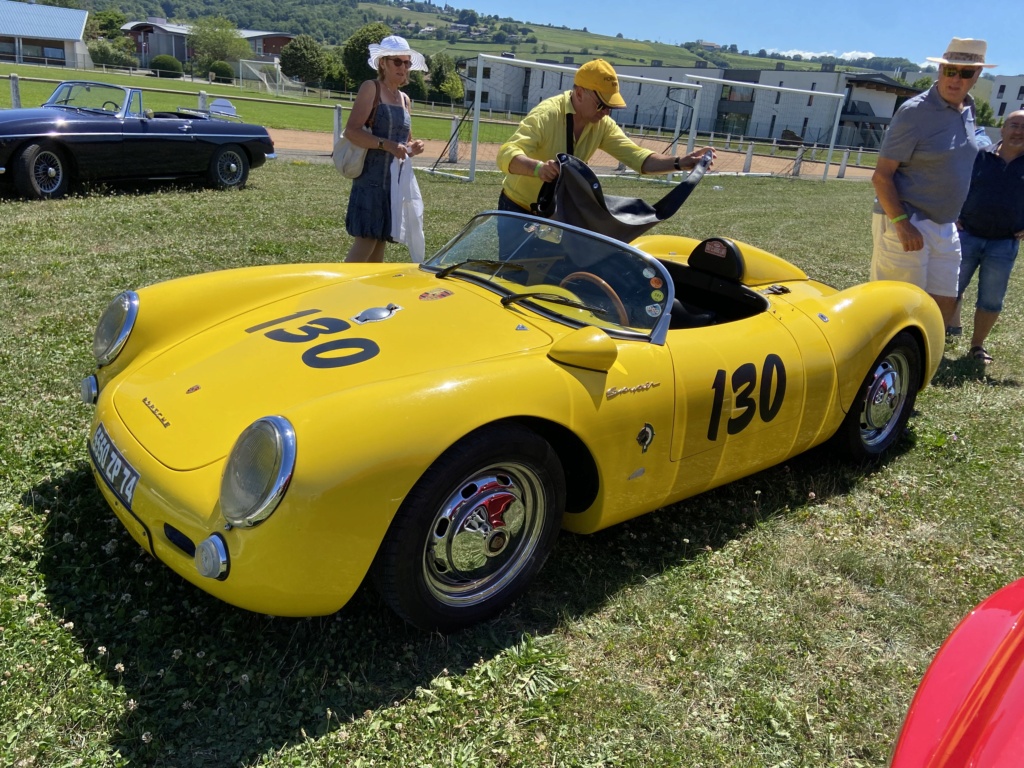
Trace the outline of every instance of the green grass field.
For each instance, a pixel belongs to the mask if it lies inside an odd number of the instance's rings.
[[[0,766],[229,766],[640,767],[883,766],[919,677],[942,639],[975,602],[1024,573],[1024,420],[1024,287],[1019,270],[989,347],[997,361],[985,371],[965,358],[966,342],[949,345],[935,382],[920,395],[910,430],[894,457],[874,468],[846,467],[817,452],[593,536],[563,535],[540,577],[519,603],[489,623],[450,637],[422,635],[396,620],[368,589],[336,615],[306,620],[268,618],[228,607],[185,583],[136,548],[102,500],[87,468],[85,441],[92,409],[79,402],[78,382],[93,369],[90,347],[94,325],[109,299],[121,290],[183,275],[250,264],[339,261],[350,243],[343,226],[348,186],[329,166],[275,161],[253,172],[248,189],[234,194],[170,186],[141,192],[99,189],[61,201],[29,202],[0,194],[0,570]],[[837,287],[864,281],[869,271],[871,186],[860,183],[709,177],[661,232],[729,236],[773,250]],[[483,175],[472,185],[421,174],[430,252],[497,199],[499,177]],[[664,187],[612,180],[605,192],[657,199]],[[388,259],[408,259],[396,245]]]

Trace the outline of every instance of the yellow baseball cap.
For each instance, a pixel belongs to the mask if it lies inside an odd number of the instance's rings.
[[[619,108],[626,107],[626,103],[620,94],[617,75],[611,65],[602,59],[597,59],[580,66],[574,77],[574,85],[597,92],[603,102],[610,107]]]

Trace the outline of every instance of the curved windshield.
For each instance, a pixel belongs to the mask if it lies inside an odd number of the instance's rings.
[[[523,307],[572,326],[595,325],[612,332],[650,337],[662,326],[667,327],[667,314],[673,298],[672,282],[663,266],[656,260],[620,242],[564,224],[512,213],[494,212],[477,215],[462,232],[422,266],[436,271],[439,279],[462,279],[483,285],[502,295],[502,303],[510,307]]]
[[[60,84],[54,91],[44,106],[57,106],[88,110],[113,114],[121,112],[125,102],[126,90],[120,87],[98,83],[76,82],[66,82]]]

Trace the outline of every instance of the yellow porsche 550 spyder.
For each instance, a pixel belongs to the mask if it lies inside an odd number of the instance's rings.
[[[98,370],[82,382],[83,398],[97,406],[88,444],[93,471],[107,501],[138,544],[196,586],[235,606],[274,615],[317,616],[339,610],[369,574],[393,610],[418,627],[450,631],[494,615],[523,592],[552,549],[559,530],[594,532],[768,467],[830,439],[855,460],[879,455],[900,439],[919,389],[932,378],[942,354],[944,335],[938,307],[924,292],[906,283],[876,282],[836,291],[775,255],[723,238],[642,237],[630,245],[565,224],[519,214],[490,212],[476,216],[458,236],[422,265],[326,264],[258,267],[200,275],[124,292],[104,311],[93,341]]]

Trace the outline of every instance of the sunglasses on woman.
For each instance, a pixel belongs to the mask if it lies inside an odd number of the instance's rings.
[[[409,59],[393,58],[387,58],[394,66],[399,67],[411,67],[413,62]]]

